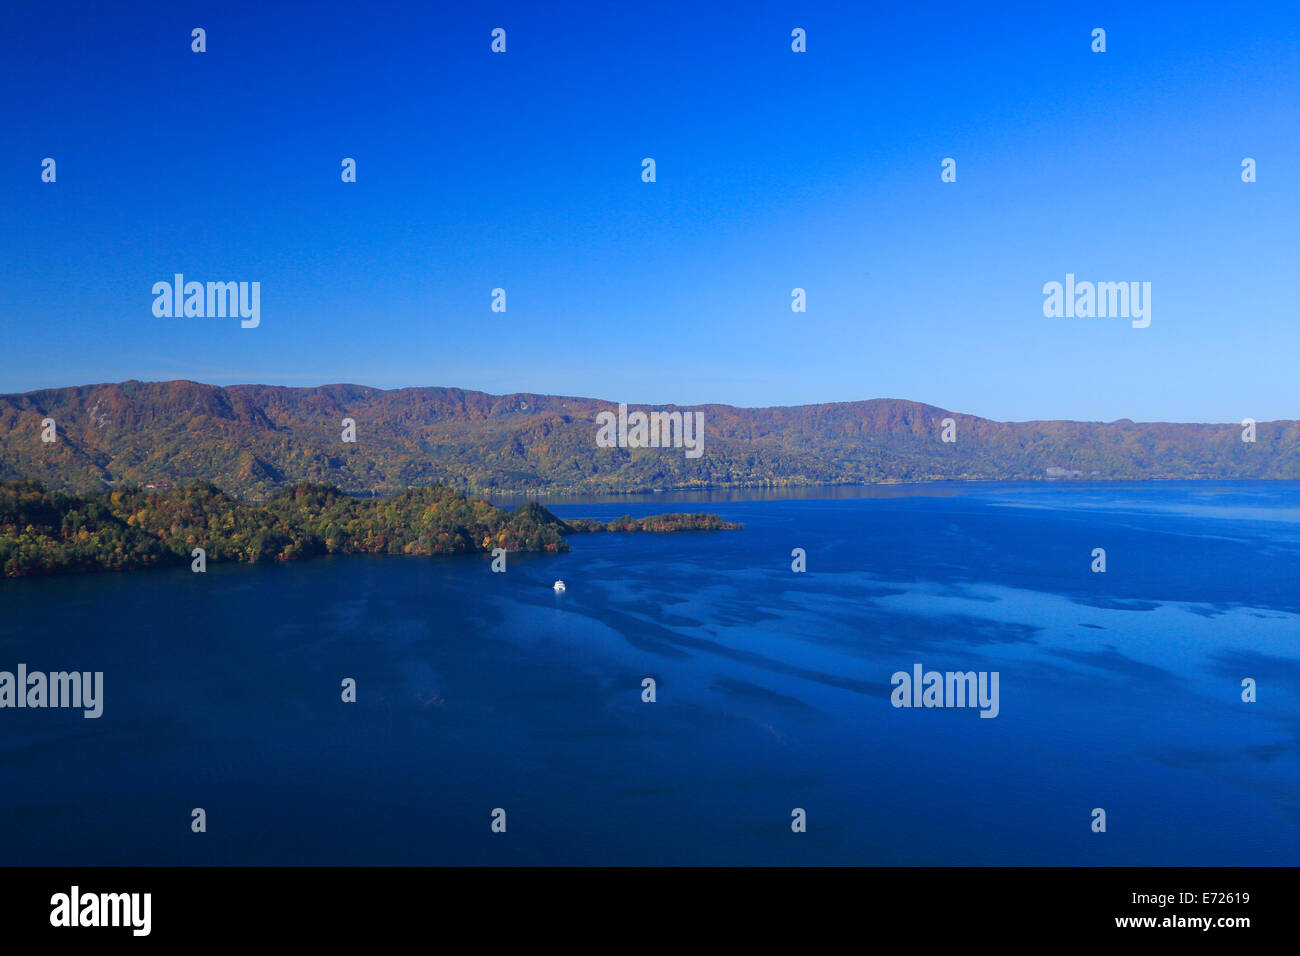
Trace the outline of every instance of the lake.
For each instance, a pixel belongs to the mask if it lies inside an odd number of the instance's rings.
[[[740,532],[576,535],[564,556],[510,555],[506,574],[492,573],[488,556],[434,558],[339,556],[293,564],[221,566],[0,581],[0,669],[103,671],[103,717],[85,720],[80,710],[0,709],[0,862],[7,864],[797,864],[1298,865],[1300,852],[1300,483],[1072,483],[1060,482],[646,496],[615,501],[541,500],[563,517],[709,510],[746,525]],[[923,670],[999,673],[997,717],[970,707],[893,707],[891,676]],[[190,832],[193,808],[205,809],[207,832]],[[506,810],[506,833],[491,832],[493,809]],[[343,679],[356,680],[357,702],[341,701]],[[791,571],[793,549],[806,550],[806,572]],[[1093,832],[1093,808],[1106,810],[1106,832]],[[1094,548],[1105,549],[1106,572],[1092,572]],[[1256,702],[1242,701],[1244,678],[1256,681]],[[794,809],[806,812],[806,832],[791,831]],[[655,680],[655,701],[642,701],[644,678]]]

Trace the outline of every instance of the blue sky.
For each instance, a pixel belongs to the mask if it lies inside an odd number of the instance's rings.
[[[129,379],[287,384],[450,385],[496,392],[532,391],[651,403],[794,404],[884,397],[911,398],[986,417],[1222,421],[1300,417],[1300,200],[1300,4],[996,4],[671,3],[9,3],[0,12],[0,322],[0,392]],[[260,281],[263,319],[255,330],[228,319],[155,318],[151,286],[178,271],[191,279]],[[1117,318],[1044,318],[1042,286],[1070,272],[1084,280],[1152,282],[1152,325],[1143,330]],[[341,158],[357,158],[358,182],[340,182]],[[507,53],[489,52],[492,28],[507,29]],[[207,53],[190,52],[191,28],[207,29]],[[940,182],[940,161],[957,158],[957,183]],[[1258,161],[1258,183],[1241,183],[1241,159]],[[790,52],[792,28],[807,30],[808,53]],[[1092,28],[1107,29],[1107,53],[1090,52]],[[57,183],[40,182],[40,161],[57,159]],[[792,288],[807,289],[808,312],[790,311]],[[490,311],[492,288],[507,289],[507,313]],[[641,159],[656,159],[657,183],[641,182]]]

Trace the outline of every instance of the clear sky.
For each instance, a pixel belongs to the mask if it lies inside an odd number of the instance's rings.
[[[997,3],[648,2],[57,2],[0,6],[0,392],[136,378],[284,384],[450,385],[496,392],[531,391],[650,403],[793,404],[895,396],[998,419],[1237,421],[1300,417],[1300,3]],[[237,319],[155,318],[151,286],[179,272],[194,280],[261,282],[261,326],[242,330]],[[1151,327],[1116,318],[1044,318],[1042,285],[1071,273],[1081,280],[1151,282]],[[490,52],[492,28],[507,29],[507,53]],[[207,53],[191,53],[191,28],[207,30]],[[357,159],[357,183],[340,181],[342,158]],[[807,313],[790,311],[792,288],[807,289]],[[940,182],[943,158],[957,159],[957,183]],[[57,182],[41,183],[42,158],[57,160]],[[507,312],[490,311],[492,288],[506,288]],[[1242,158],[1256,159],[1258,182],[1241,182]],[[657,183],[641,182],[642,158],[656,159]],[[791,52],[793,28],[807,30],[807,53]],[[1090,51],[1094,27],[1106,29],[1106,53]]]

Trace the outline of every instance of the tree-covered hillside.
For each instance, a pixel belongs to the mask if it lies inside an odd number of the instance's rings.
[[[437,483],[475,493],[514,491],[614,493],[645,490],[964,479],[1037,479],[1060,476],[1100,479],[1196,478],[1300,479],[1300,422],[1259,422],[1255,442],[1243,442],[1241,424],[997,422],[908,401],[888,399],[798,407],[747,409],[718,405],[693,407],[704,420],[703,455],[688,459],[681,448],[598,448],[596,415],[617,406],[593,399],[527,394],[500,396],[448,388],[384,390],[351,385],[291,388],[252,385],[220,387],[187,382],[132,382],[0,395],[0,480],[37,479],[50,488],[87,493],[126,483],[169,485],[210,480],[240,498],[265,497],[282,487],[303,481],[334,484],[350,494],[391,494],[410,487]],[[41,441],[44,420],[55,421],[57,442]],[[952,418],[956,441],[941,442],[942,421]],[[344,418],[355,422],[356,442],[344,442]]]
[[[204,548],[207,562],[293,560],[319,555],[356,553],[426,555],[493,551],[567,552],[563,536],[581,532],[637,530],[660,531],[736,528],[713,515],[666,515],[604,523],[584,520],[568,524],[534,501],[509,511],[440,486],[415,488],[385,499],[358,499],[328,485],[300,484],[286,487],[263,503],[241,503],[208,482],[162,492],[133,489],[82,495],[48,491],[35,481],[0,483],[0,568],[6,578],[78,570],[114,570],[189,563],[194,548]]]

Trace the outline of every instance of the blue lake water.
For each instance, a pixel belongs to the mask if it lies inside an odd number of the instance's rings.
[[[686,495],[552,506],[563,517],[706,509],[746,524],[741,532],[575,536],[565,556],[510,555],[507,574],[490,573],[488,558],[335,557],[288,565],[232,566],[0,582],[0,669],[104,671],[104,716],[94,721],[64,710],[0,709],[0,864],[1300,864],[1300,484],[1064,484],[944,485],[761,495]],[[987,720],[974,709],[909,709],[890,706],[891,674],[923,668],[1000,673],[1000,714]],[[340,701],[342,678],[357,679],[358,702]],[[807,550],[807,573],[791,572],[791,549]],[[190,832],[193,807],[207,811],[207,833]],[[490,832],[492,809],[506,809],[507,833]],[[1092,808],[1106,809],[1107,832],[1091,832]],[[1258,682],[1258,702],[1242,702],[1242,678]],[[807,811],[807,833],[791,832],[792,809]],[[1095,547],[1106,548],[1107,573],[1090,571]],[[643,677],[657,681],[657,701],[641,701]]]

